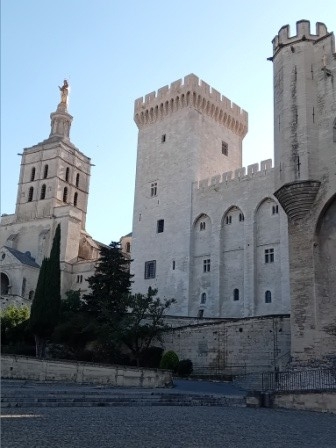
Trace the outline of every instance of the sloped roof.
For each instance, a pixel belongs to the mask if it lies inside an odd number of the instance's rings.
[[[39,268],[41,267],[36,263],[34,258],[31,256],[30,252],[26,252],[24,253],[12,248],[8,247],[9,246],[4,246],[8,251],[18,259],[21,263],[32,267]]]

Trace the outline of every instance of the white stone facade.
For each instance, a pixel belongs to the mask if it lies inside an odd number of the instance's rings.
[[[139,128],[138,151],[132,244],[134,291],[145,292],[149,286],[157,288],[161,297],[174,297],[177,302],[173,310],[174,315],[214,317],[244,317],[289,312],[287,221],[286,216],[274,196],[274,173],[271,160],[250,166],[245,170],[242,166],[242,141],[247,131],[247,114],[194,75],[189,75],[182,81],[177,81],[170,86],[135,102],[135,120]],[[155,273],[147,272],[148,262],[152,262]]]
[[[247,114],[193,74],[135,101],[135,121],[139,129],[132,248],[134,291],[145,292],[149,286],[158,288],[160,297],[173,297],[177,300],[173,315],[200,317],[237,318],[291,313],[293,359],[299,362],[308,362],[318,359],[336,358],[336,307],[335,302],[336,276],[336,60],[334,35],[321,23],[316,23],[316,34],[310,31],[310,22],[303,20],[296,23],[296,34],[291,37],[288,26],[283,26],[273,41],[274,89],[274,169],[270,160],[242,169],[241,162],[242,141],[247,131]]]

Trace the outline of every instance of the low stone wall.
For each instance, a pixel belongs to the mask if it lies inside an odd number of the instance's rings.
[[[274,394],[273,401],[273,407],[282,408],[302,410],[307,410],[323,412],[327,412],[336,413],[336,391],[328,391],[324,392],[285,393],[281,394],[281,393]]]
[[[41,381],[55,381],[102,384],[121,387],[134,387],[151,388],[168,387],[172,385],[172,376],[170,371],[150,369],[135,368],[122,366],[109,366],[79,362],[44,360],[21,356],[17,356],[3,355],[1,361],[1,377],[7,379],[23,379]]]

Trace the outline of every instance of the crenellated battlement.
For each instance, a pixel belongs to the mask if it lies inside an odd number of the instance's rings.
[[[234,171],[230,171],[208,178],[197,181],[193,183],[193,190],[205,190],[209,188],[215,189],[224,187],[228,187],[241,181],[250,179],[258,177],[266,176],[273,172],[272,159],[268,159],[260,162],[260,168],[258,163],[252,164],[245,167],[239,168]]]
[[[290,37],[290,26],[288,25],[283,26],[279,31],[277,36],[272,40],[273,46],[273,53],[274,55],[285,45],[291,44],[296,42],[305,40],[308,41],[316,41],[330,34],[327,29],[326,24],[319,22],[316,23],[316,34],[311,34],[310,27],[310,22],[306,20],[301,20],[296,23],[296,35]]]
[[[219,92],[193,74],[184,77],[184,80],[180,79],[168,85],[161,88],[156,92],[152,92],[136,100],[134,107],[134,120],[139,128],[158,121],[180,109],[187,107],[193,107],[202,113],[211,117],[217,122],[227,127],[236,133],[244,137],[246,135],[248,127],[248,113],[242,109]]]

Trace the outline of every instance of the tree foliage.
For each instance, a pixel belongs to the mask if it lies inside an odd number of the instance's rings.
[[[154,339],[160,341],[162,332],[168,328],[163,319],[166,311],[175,301],[174,299],[166,299],[162,301],[157,297],[157,290],[149,288],[146,295],[140,294],[130,295],[128,299],[128,312],[124,316],[121,322],[119,336],[122,342],[129,348],[136,360],[138,365],[140,365],[141,353],[147,350]]]
[[[24,339],[24,331],[21,324],[22,324],[28,320],[30,315],[29,308],[25,306],[18,307],[14,305],[10,305],[0,313],[1,329],[1,345],[9,344],[17,342],[19,338]]]
[[[61,301],[60,288],[60,225],[58,225],[56,230],[50,255],[50,258],[45,258],[42,263],[39,275],[34,298],[31,309],[30,321],[29,325],[36,339],[36,353],[38,357],[44,357],[45,351],[46,339],[50,337],[58,321]]]

